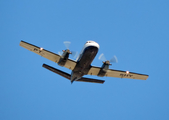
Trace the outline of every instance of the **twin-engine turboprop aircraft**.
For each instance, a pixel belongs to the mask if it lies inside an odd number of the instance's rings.
[[[127,71],[123,71],[119,70],[109,69],[110,61],[104,61],[102,66],[100,67],[96,67],[91,65],[92,62],[98,52],[99,48],[99,44],[93,41],[87,41],[84,46],[81,52],[77,58],[76,61],[69,59],[69,54],[73,54],[72,53],[69,49],[63,50],[63,54],[57,54],[46,50],[42,48],[23,41],[21,41],[19,45],[27,49],[44,57],[56,63],[58,63],[58,65],[65,67],[71,70],[72,70],[71,74],[66,73],[50,66],[49,65],[43,64],[43,67],[66,78],[70,80],[72,84],[75,81],[87,82],[98,83],[102,83],[106,82],[104,80],[100,80],[82,77],[85,75],[95,75],[101,77],[105,77],[103,76],[110,77],[124,78],[135,79],[146,80],[148,77],[148,75],[135,73]],[[114,60],[117,60],[115,57]]]

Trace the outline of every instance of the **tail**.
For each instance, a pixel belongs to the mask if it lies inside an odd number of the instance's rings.
[[[71,75],[67,73],[57,69],[48,65],[44,64],[43,63],[43,67],[55,73],[60,75],[61,76],[70,80],[71,80]],[[83,77],[75,81],[83,82],[97,83],[103,84],[105,81],[104,80],[100,80],[88,78]],[[71,81],[71,85],[72,84],[74,81]]]

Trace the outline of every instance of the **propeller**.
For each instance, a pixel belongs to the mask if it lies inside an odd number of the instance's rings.
[[[69,41],[65,41],[63,42],[66,48],[66,50],[61,51],[63,52],[59,52],[57,53],[61,56],[63,53],[64,52],[67,50],[72,56],[74,58],[76,58],[78,54],[77,50],[76,52],[74,51],[70,51],[69,49],[71,42]]]
[[[114,54],[113,58],[110,59],[110,63],[118,63],[118,60],[116,56]]]
[[[63,53],[64,52],[59,52],[57,53],[61,56]]]
[[[111,65],[110,63],[118,63],[117,57],[115,56],[114,56],[109,60],[106,59],[103,53],[99,56],[99,60],[102,60],[104,64],[105,63]]]
[[[65,41],[63,42],[67,49],[69,49],[71,42],[67,41]]]
[[[72,54],[71,54],[73,58],[76,58],[78,56],[78,52],[77,51],[75,52],[76,51],[71,51]]]

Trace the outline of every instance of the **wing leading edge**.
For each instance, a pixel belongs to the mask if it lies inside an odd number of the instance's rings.
[[[136,73],[125,71],[110,69],[109,68],[105,74],[106,77],[110,77],[125,78],[133,79],[146,80],[149,76],[148,75]],[[99,73],[101,69],[100,67],[96,67],[92,66],[89,71],[88,74],[89,75],[96,75],[96,77]]]
[[[55,53],[49,51],[37,46],[31,44],[24,41],[22,41],[20,42],[20,46],[21,46],[37,54],[50,60],[56,63],[58,63],[60,59],[61,56]],[[64,66],[65,67],[69,69],[73,70],[76,65],[76,62],[70,59],[69,58]]]

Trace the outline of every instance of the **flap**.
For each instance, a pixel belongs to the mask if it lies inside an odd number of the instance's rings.
[[[76,64],[76,62],[70,59],[69,58],[64,66],[65,67],[71,70],[73,70],[75,68]]]
[[[89,71],[88,74],[89,75],[98,75],[101,68],[99,67],[92,66]]]

